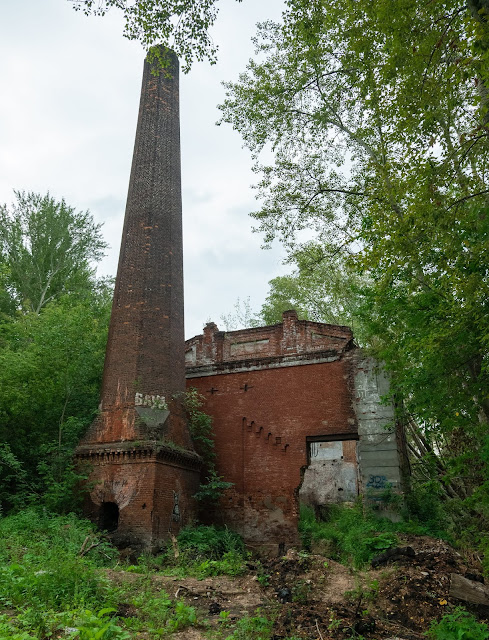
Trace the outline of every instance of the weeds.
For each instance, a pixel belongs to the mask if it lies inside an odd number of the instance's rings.
[[[189,427],[192,439],[197,452],[203,458],[203,474],[205,478],[194,498],[199,502],[202,509],[216,507],[224,491],[232,487],[233,483],[224,481],[217,473],[215,462],[216,456],[215,452],[214,437],[212,430],[212,417],[201,410],[204,403],[204,398],[195,388],[191,388],[185,393],[184,403],[187,414]]]
[[[114,618],[110,616],[117,611],[112,608],[107,608],[100,611],[96,614],[88,610],[84,611],[77,621],[77,628],[71,637],[77,640],[130,640],[130,635],[115,623]]]
[[[269,586],[270,582],[270,575],[265,569],[260,561],[258,561],[257,564],[256,574],[256,578],[258,582],[261,586],[265,588]]]
[[[36,637],[27,632],[19,630],[19,628],[7,615],[3,614],[4,615],[0,615],[0,638],[8,640],[36,640]]]
[[[197,616],[195,608],[188,606],[181,600],[172,600],[166,592],[161,590],[155,593],[153,585],[149,576],[145,576],[120,588],[119,599],[133,608],[137,613],[137,617],[127,617],[124,621],[124,626],[135,632],[145,632],[150,633],[152,637],[160,637],[184,629],[197,623]]]
[[[91,522],[79,518],[72,514],[65,516],[52,516],[46,515],[34,509],[27,509],[17,514],[0,519],[0,538],[2,542],[0,549],[0,560],[3,564],[10,562],[26,562],[31,566],[39,566],[40,569],[45,568],[45,561],[56,561],[65,556],[78,557],[86,540],[91,538],[97,543],[84,557],[84,561],[97,566],[110,566],[118,554],[116,549],[109,543],[103,540],[96,531],[94,526]]]
[[[103,538],[98,537],[90,523],[72,516],[46,516],[33,510],[0,520],[0,535],[3,543],[0,549],[0,605],[13,609],[16,615],[11,618],[0,616],[0,638],[8,640],[43,640],[54,637],[64,637],[79,640],[128,640],[132,631],[149,633],[155,638],[184,629],[197,621],[196,610],[181,601],[173,601],[162,591],[156,593],[149,577],[150,559],[146,558],[144,567],[146,574],[131,584],[116,588],[109,581],[101,570],[107,564],[112,565],[117,553]],[[219,563],[229,572],[240,570],[243,558],[234,550],[243,543],[225,530],[198,544],[199,549],[195,552],[201,574],[218,573]],[[115,616],[119,602],[137,610],[137,617],[128,617],[121,621]],[[219,560],[203,560],[201,553],[218,553],[216,539],[225,551]],[[186,532],[185,555],[191,556],[192,535]]]
[[[72,516],[59,516],[49,517],[32,510],[0,520],[0,537],[3,541],[0,551],[0,603],[6,606],[27,610],[33,621],[30,627],[41,629],[41,619],[46,610],[61,611],[95,606],[111,598],[109,582],[98,572],[98,568],[114,558],[118,552],[100,538],[90,553],[81,557],[80,551],[88,537],[97,538],[92,524]]]
[[[298,580],[292,589],[292,601],[302,604],[306,604],[309,600],[313,586],[311,580]]]
[[[475,617],[462,609],[458,608],[451,613],[444,615],[439,622],[433,621],[429,630],[426,634],[430,640],[489,640],[489,630],[486,624],[476,622]]]
[[[378,595],[379,589],[379,584],[378,580],[374,579],[366,586],[359,586],[352,590],[344,592],[344,595],[347,600],[354,601],[375,601]]]
[[[236,627],[234,631],[231,635],[227,636],[225,640],[270,640],[272,632],[273,622],[262,614],[254,617],[244,617],[236,623]]]
[[[336,614],[334,610],[330,610],[330,614],[329,621],[327,629],[331,632],[335,631],[341,626],[342,622],[336,615]]]
[[[178,601],[175,606],[175,608],[172,616],[170,616],[167,622],[167,627],[171,633],[193,625],[197,622],[197,616],[194,608],[186,605],[183,601]]]
[[[185,527],[179,534],[177,539],[178,551],[178,557],[175,557],[173,546],[169,544],[157,558],[140,557],[140,566],[146,570],[151,569],[157,569],[171,575],[177,575],[181,577],[188,575],[203,578],[211,576],[224,575],[236,576],[241,575],[246,571],[245,561],[246,557],[243,540],[239,535],[226,528],[220,528],[212,526]]]
[[[361,504],[356,504],[353,508],[341,505],[332,505],[327,522],[318,522],[315,517],[314,512],[310,507],[301,507],[301,515],[299,527],[303,542],[306,547],[319,540],[329,540],[332,544],[332,557],[346,564],[352,563],[354,567],[360,567],[366,564],[376,555],[398,543],[396,533],[379,531],[382,526],[379,519],[369,513],[365,513]]]
[[[217,560],[222,558],[224,554],[231,552],[244,553],[244,544],[241,537],[227,528],[220,528],[213,526],[197,526],[195,527],[186,527],[180,532],[177,539],[180,552],[185,555],[186,560],[212,559]]]

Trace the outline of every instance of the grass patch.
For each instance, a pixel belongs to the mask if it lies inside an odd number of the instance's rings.
[[[313,508],[306,506],[301,506],[299,528],[303,546],[307,549],[311,549],[311,544],[321,540],[328,541],[330,549],[327,554],[332,558],[346,564],[359,568],[367,564],[376,556],[399,543],[398,534],[429,535],[446,540],[452,544],[453,540],[447,532],[440,527],[436,528],[434,523],[423,523],[418,520],[410,519],[394,522],[386,517],[382,517],[359,501],[352,506],[341,504],[329,506],[326,520],[317,520]]]
[[[330,557],[345,564],[350,564],[358,568],[370,562],[372,558],[389,548],[398,544],[397,535],[391,531],[382,531],[380,521],[371,514],[364,512],[363,505],[357,503],[353,508],[342,505],[332,505],[327,522],[317,521],[312,508],[301,506],[299,529],[304,547],[309,550],[312,543],[325,539],[331,543]]]
[[[98,611],[102,607],[112,607],[116,602],[116,592],[100,570],[103,566],[112,566],[118,555],[117,551],[96,532],[92,523],[72,515],[64,516],[50,516],[34,509],[29,509],[17,514],[0,519],[0,608],[17,611],[11,618],[4,616],[0,619],[1,638],[32,637],[40,639],[51,637],[58,630],[74,626],[77,619],[87,624],[91,616],[97,618],[100,628],[116,626],[113,622],[101,619],[98,613],[87,615],[87,611]],[[110,637],[102,634],[100,638]]]
[[[149,577],[145,577],[135,584],[125,584],[120,591],[120,599],[126,604],[132,605],[137,611],[137,617],[127,617],[124,621],[124,627],[135,633],[144,632],[151,634],[151,637],[161,637],[197,624],[197,615],[194,607],[188,606],[181,600],[172,600],[164,590],[155,591]]]
[[[200,578],[221,575],[239,576],[245,573],[247,556],[242,538],[227,528],[200,525],[202,526],[185,527],[177,536],[176,547],[169,542],[158,556],[145,555],[139,558],[139,566],[130,569],[142,572],[156,570],[166,574],[180,577],[189,576]]]
[[[7,607],[40,608],[59,610],[67,608],[94,607],[108,598],[109,585],[96,569],[102,566],[112,565],[118,554],[114,548],[98,536],[92,524],[75,516],[48,516],[31,509],[0,520],[0,603]],[[82,550],[84,544],[86,549],[93,544],[92,548],[84,554]]]

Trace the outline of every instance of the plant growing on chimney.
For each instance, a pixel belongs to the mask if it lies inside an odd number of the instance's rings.
[[[208,506],[213,506],[217,504],[224,490],[232,487],[234,483],[226,482],[217,472],[215,462],[216,457],[214,445],[211,416],[201,410],[204,399],[194,387],[186,391],[184,403],[188,418],[189,429],[196,450],[203,460],[203,466],[201,475],[204,479],[194,497],[200,502]]]

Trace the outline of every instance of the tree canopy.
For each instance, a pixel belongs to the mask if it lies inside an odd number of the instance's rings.
[[[48,194],[43,196],[33,193],[15,192],[17,202],[10,208],[6,205],[0,206],[0,280],[5,283],[3,308],[17,307],[37,313],[48,303],[68,293],[79,294],[93,286],[93,270],[90,264],[101,259],[107,246],[102,237],[100,224],[96,224],[89,212],[77,212],[62,200],[58,202]]]
[[[71,460],[73,449],[97,411],[112,292],[108,283],[95,278],[92,264],[101,258],[105,244],[101,237],[100,225],[95,224],[89,212],[78,213],[63,200],[57,202],[49,195],[18,192],[16,204],[11,208],[4,206],[0,209],[0,370],[0,505],[4,507],[23,504],[31,498],[51,508],[73,510],[73,491],[78,479]]]
[[[253,215],[267,242],[279,237],[298,266],[313,252],[316,256],[316,275],[330,287],[338,268],[363,280],[355,313],[369,347],[391,372],[398,417],[413,428],[410,443],[422,476],[435,477],[441,490],[472,506],[479,517],[488,518],[487,476],[489,403],[488,347],[489,337],[489,199],[488,172],[489,2],[440,0],[428,3],[417,0],[358,0],[354,2],[288,0],[282,24],[262,23],[256,39],[257,55],[236,83],[228,83],[222,119],[238,130],[255,157],[261,208]],[[261,151],[272,151],[273,162],[260,163]]]
[[[194,60],[200,61],[206,59],[212,63],[216,63],[217,48],[208,31],[215,22],[218,12],[218,0],[135,0],[131,1],[123,0],[69,0],[77,10],[81,10],[87,15],[104,16],[110,9],[117,9],[123,12],[125,24],[123,35],[130,40],[138,40],[147,49],[160,44],[173,50],[184,63],[183,69],[186,73]],[[158,50],[154,49],[153,53],[158,56]]]

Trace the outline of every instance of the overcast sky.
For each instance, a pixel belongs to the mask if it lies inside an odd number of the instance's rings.
[[[122,20],[115,11],[103,18],[88,18],[72,9],[69,0],[3,0],[0,16],[0,204],[13,202],[13,189],[46,192],[81,210],[89,209],[97,222],[104,222],[104,234],[111,247],[98,272],[115,276],[137,119],[144,53],[140,45],[122,38]],[[241,138],[227,125],[215,127],[224,93],[220,82],[235,79],[253,53],[251,41],[256,21],[280,18],[283,0],[246,0],[240,4],[231,0],[220,0],[221,9],[213,35],[220,48],[218,65],[196,64],[187,76],[181,75],[181,121],[185,275],[186,337],[199,333],[209,318],[220,324],[220,315],[230,313],[237,298],[249,300],[258,311],[268,291],[268,280],[284,272],[281,247],[266,251],[260,249],[261,237],[251,231],[253,222],[247,214],[257,206],[251,186],[254,181],[249,153],[241,148]]]

